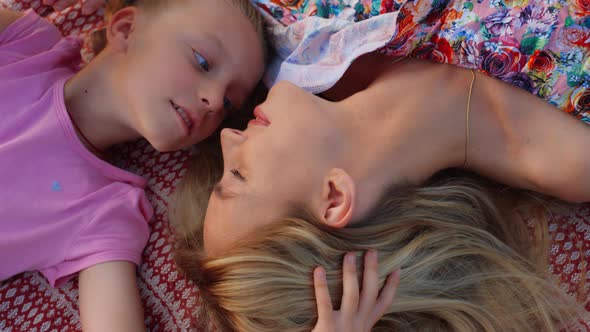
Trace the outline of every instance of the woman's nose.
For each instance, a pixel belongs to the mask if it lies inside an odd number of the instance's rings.
[[[278,82],[273,86],[271,88],[268,93],[267,99],[269,99],[271,95],[290,95],[296,93],[300,88],[288,81],[283,80]]]
[[[239,145],[244,142],[247,138],[246,134],[242,131],[236,129],[226,128],[221,131],[220,136],[222,148],[224,155],[228,152],[233,148]]]

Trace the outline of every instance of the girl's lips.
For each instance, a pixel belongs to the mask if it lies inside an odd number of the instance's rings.
[[[171,105],[175,114],[176,114],[177,120],[180,126],[183,130],[183,131],[186,136],[190,136],[191,132],[191,130],[183,117],[178,111],[172,101],[171,104]]]

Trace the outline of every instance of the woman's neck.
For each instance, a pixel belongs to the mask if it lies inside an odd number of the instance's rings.
[[[412,185],[421,183],[437,171],[444,168],[460,166],[464,156],[465,122],[465,108],[457,105],[465,105],[469,84],[467,72],[448,66],[413,60],[405,60],[399,63],[382,66],[380,75],[365,89],[338,103],[344,115],[340,122],[352,145],[349,149],[347,164],[352,177],[356,180],[360,207],[357,211],[361,215],[370,208],[369,204],[376,201],[382,193],[392,185]]]
[[[124,100],[117,89],[118,85],[116,79],[114,61],[107,48],[79,72],[66,82],[64,89],[64,96],[66,108],[71,119],[79,130],[78,135],[81,141],[87,148],[95,153],[93,146],[100,150],[104,151],[113,145],[134,139],[139,137],[125,124],[129,122],[123,116],[127,113],[121,110],[126,106],[120,101]]]

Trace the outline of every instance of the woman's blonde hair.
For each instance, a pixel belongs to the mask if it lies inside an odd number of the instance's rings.
[[[173,220],[190,220],[193,225],[185,229],[176,252],[177,266],[200,287],[202,309],[198,320],[203,324],[214,323],[223,331],[311,331],[317,319],[312,276],[313,267],[324,266],[334,307],[338,308],[342,287],[342,258],[346,252],[357,252],[359,256],[368,249],[377,249],[379,254],[379,274],[382,284],[387,275],[398,268],[402,268],[401,279],[394,303],[373,331],[559,331],[579,315],[575,303],[550,281],[546,271],[547,253],[545,218],[540,218],[534,232],[530,232],[514,210],[507,208],[513,197],[495,185],[470,176],[445,175],[436,177],[424,186],[389,191],[362,222],[342,229],[335,229],[324,226],[304,210],[298,210],[292,217],[277,221],[251,235],[221,257],[204,257],[202,247],[202,223],[209,192],[219,177],[220,156],[204,154],[196,167],[191,170],[177,193],[177,200],[171,216]],[[535,234],[536,246],[531,245],[530,234]],[[362,269],[362,260],[357,258],[359,274]]]
[[[246,18],[251,22],[257,33],[262,44],[261,45],[265,59],[264,60],[265,64],[267,62],[268,54],[268,48],[264,21],[262,16],[249,0],[213,0],[216,1],[225,1],[239,9]],[[109,20],[112,14],[123,8],[131,6],[136,6],[150,10],[160,9],[167,4],[173,3],[173,0],[110,0],[106,2],[105,11],[105,22]],[[94,53],[97,54],[101,52],[106,45],[106,33],[105,29],[100,29],[95,31],[91,35],[91,42]]]

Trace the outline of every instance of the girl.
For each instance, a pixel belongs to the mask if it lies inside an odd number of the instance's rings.
[[[246,0],[219,1],[190,0],[186,1],[148,1],[113,12],[106,27],[107,47],[92,61],[80,71],[79,40],[62,37],[54,27],[30,10],[23,14],[0,11],[0,110],[3,120],[0,126],[0,181],[4,186],[0,193],[0,280],[25,271],[40,270],[52,285],[58,285],[79,273],[79,297],[83,330],[112,331],[143,330],[143,314],[135,279],[135,269],[149,234],[148,223],[153,213],[143,191],[145,180],[106,163],[105,151],[112,145],[144,137],[158,150],[166,151],[188,147],[211,135],[225,117],[239,110],[260,78],[264,67],[264,44],[260,17]]]

